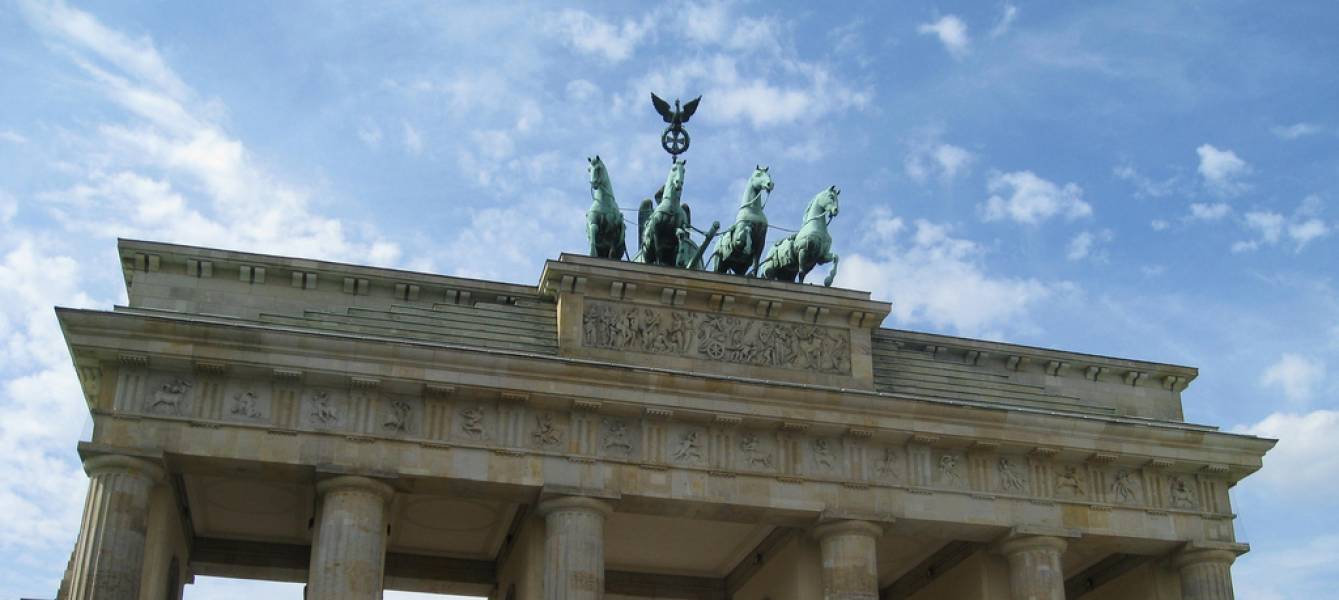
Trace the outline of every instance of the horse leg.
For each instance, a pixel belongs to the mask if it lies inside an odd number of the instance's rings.
[[[587,233],[590,244],[590,257],[599,257],[598,248],[598,228],[595,222],[588,220],[587,229]]]
[[[830,252],[828,256],[826,256],[824,262],[831,262],[832,265],[829,273],[824,281],[824,287],[831,287],[837,273],[838,269],[839,258],[838,254],[834,252]]]
[[[811,262],[809,259],[810,250],[808,244],[802,244],[797,250],[797,261],[796,265],[798,272],[798,283],[804,283],[806,277],[816,264],[816,260]]]

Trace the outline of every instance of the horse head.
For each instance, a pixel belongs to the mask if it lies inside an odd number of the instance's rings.
[[[609,179],[607,168],[600,157],[597,155],[592,158],[588,158],[589,165],[588,170],[589,176],[589,180],[592,190],[598,190],[608,185]]]
[[[840,189],[834,185],[822,191],[813,198],[807,207],[805,215],[806,222],[815,219],[822,219],[829,221],[838,215],[839,207],[839,203],[838,198],[840,193]]]
[[[683,188],[686,161],[684,160],[675,158],[667,178],[664,188],[663,198],[677,204],[681,196]]]
[[[769,172],[769,167],[760,165],[755,167],[755,170],[749,178],[744,199],[742,204],[747,204],[759,197],[762,191],[771,193],[774,188],[774,183]]]

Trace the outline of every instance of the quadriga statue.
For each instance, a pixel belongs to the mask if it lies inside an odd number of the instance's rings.
[[[689,223],[688,214],[681,200],[683,190],[686,161],[675,158],[665,184],[654,201],[650,199],[643,200],[639,209],[640,249],[638,255],[642,263],[676,266],[679,257],[680,230],[686,228]]]
[[[587,234],[590,245],[590,256],[604,258],[621,259],[626,255],[625,227],[622,215],[616,201],[607,169],[600,157],[588,158],[589,183],[591,187],[592,203],[587,213]]]
[[[768,222],[764,212],[766,201],[762,192],[770,193],[775,187],[767,166],[757,166],[748,181],[740,204],[735,223],[723,233],[720,241],[715,248],[712,257],[716,262],[713,270],[718,273],[729,272],[740,275],[757,271],[764,250],[768,227]]]
[[[815,196],[805,209],[803,224],[798,232],[790,235],[775,243],[770,253],[759,267],[759,276],[766,279],[786,281],[803,283],[806,276],[818,264],[832,263],[832,267],[824,282],[824,286],[831,286],[837,272],[838,255],[831,251],[831,237],[828,231],[828,224],[838,213],[838,197],[841,191],[835,186],[831,186]]]

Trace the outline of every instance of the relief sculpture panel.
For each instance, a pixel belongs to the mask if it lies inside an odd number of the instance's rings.
[[[767,367],[811,370],[823,373],[846,375],[851,373],[851,353],[849,332],[842,329],[794,323],[766,321],[742,317],[637,306],[626,306],[587,299],[583,316],[583,346],[594,348],[675,355],[698,359]]]

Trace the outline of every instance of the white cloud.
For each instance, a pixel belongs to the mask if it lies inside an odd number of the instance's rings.
[[[1197,220],[1212,221],[1219,220],[1227,216],[1231,211],[1231,207],[1225,203],[1192,203],[1190,206],[1190,218]]]
[[[837,284],[844,287],[872,290],[877,297],[892,301],[892,318],[900,325],[922,324],[964,335],[1001,338],[1005,329],[1017,330],[1037,303],[1053,294],[1057,287],[1031,279],[993,276],[981,263],[987,251],[972,241],[953,237],[949,226],[919,220],[915,222],[910,235],[903,235],[907,225],[884,209],[877,209],[864,224],[867,246],[881,249],[874,255],[854,254],[841,258]]]
[[[374,245],[383,249],[377,256],[397,255],[386,251],[388,242],[379,239],[355,240],[338,220],[316,214],[309,207],[309,191],[283,181],[256,163],[242,142],[231,137],[216,120],[224,112],[219,102],[202,100],[171,70],[148,38],[133,39],[106,27],[89,14],[58,4],[24,4],[26,14],[37,29],[70,49],[70,56],[89,77],[94,87],[129,114],[127,122],[98,124],[85,145],[91,147],[84,183],[43,196],[58,219],[72,230],[107,235],[141,235],[158,239],[318,258],[366,259]]]
[[[4,190],[0,190],[0,225],[7,225],[16,216],[18,209],[18,204],[16,199],[10,194]]]
[[[1325,379],[1326,371],[1324,363],[1319,360],[1293,353],[1284,353],[1278,360],[1267,368],[1261,376],[1260,380],[1261,386],[1281,388],[1286,399],[1293,404],[1304,404],[1312,398],[1315,390]]]
[[[381,128],[371,123],[365,123],[357,130],[357,136],[364,144],[370,148],[375,149],[379,147],[383,137],[383,133]]]
[[[8,130],[0,130],[0,140],[4,140],[16,144],[26,144],[28,141],[26,137],[16,132]]]
[[[87,276],[79,260],[53,252],[27,233],[12,234],[0,241],[0,279],[7,282],[6,301],[0,304],[0,372],[5,376],[0,391],[0,475],[0,548],[11,556],[58,556],[69,551],[78,525],[86,478],[70,451],[89,415],[52,307],[58,305],[86,308],[111,302],[96,302],[79,288]],[[14,582],[58,574],[57,565],[44,565],[36,572],[29,572],[17,563],[0,564],[0,581]]]
[[[1286,237],[1293,244],[1294,250],[1299,252],[1310,243],[1331,233],[1333,228],[1321,219],[1315,216],[1320,210],[1319,197],[1311,196],[1304,201],[1290,218],[1282,214],[1270,211],[1254,211],[1246,213],[1243,223],[1247,229],[1255,234],[1254,239],[1239,241],[1233,245],[1233,250],[1239,252],[1256,250],[1263,245],[1276,245]]]
[[[1230,150],[1221,150],[1211,145],[1206,143],[1196,149],[1199,159],[1198,172],[1203,178],[1207,187],[1211,190],[1224,195],[1237,194],[1248,188],[1239,179],[1251,172],[1250,166],[1234,152]]]
[[[1327,409],[1302,414],[1277,412],[1252,425],[1234,427],[1235,432],[1276,439],[1278,443],[1264,458],[1264,467],[1245,482],[1252,487],[1267,486],[1270,495],[1330,503],[1334,492],[1339,492],[1339,416],[1339,411]]]
[[[1289,140],[1293,140],[1301,137],[1315,134],[1322,131],[1321,127],[1312,123],[1301,122],[1290,125],[1284,126],[1276,126],[1271,128],[1271,132],[1276,136],[1282,139]]]
[[[1150,222],[1150,227],[1155,231],[1163,231],[1169,228],[1170,224],[1168,221],[1160,219],[1155,219]]]
[[[1277,213],[1262,211],[1246,212],[1245,221],[1247,227],[1257,231],[1264,242],[1272,244],[1278,241],[1283,230],[1285,221],[1283,215]]]
[[[1136,197],[1148,197],[1159,198],[1169,195],[1174,192],[1178,182],[1178,178],[1174,177],[1161,181],[1155,181],[1143,175],[1130,165],[1122,165],[1114,168],[1113,173],[1117,178],[1132,183],[1136,190]]]
[[[963,148],[944,142],[940,139],[941,133],[937,128],[930,128],[911,142],[904,163],[904,171],[913,181],[924,182],[933,175],[945,182],[950,182],[960,174],[966,172],[975,159],[974,154]]]
[[[1092,206],[1083,200],[1083,190],[1073,182],[1061,186],[1039,177],[1029,170],[1009,173],[992,173],[986,188],[991,195],[982,208],[983,218],[988,222],[1007,218],[1019,223],[1038,224],[1058,215],[1070,220],[1092,215]]]
[[[403,132],[403,140],[406,150],[412,154],[417,155],[421,154],[423,149],[423,141],[421,132],[407,121],[402,122]]]
[[[1308,243],[1313,240],[1327,235],[1331,230],[1329,226],[1322,220],[1316,218],[1312,218],[1301,222],[1290,224],[1288,228],[1288,235],[1296,244],[1296,248],[1299,250]]]
[[[598,87],[593,83],[585,79],[576,79],[568,82],[566,86],[566,93],[569,99],[579,102],[583,102],[596,97],[600,91]]]
[[[1083,231],[1073,237],[1067,245],[1066,258],[1071,261],[1077,261],[1092,257],[1099,260],[1106,260],[1105,252],[1098,251],[1099,246],[1104,243],[1109,243],[1114,237],[1113,231],[1105,229],[1097,232]]]
[[[637,46],[651,29],[651,22],[645,19],[641,22],[626,20],[617,25],[583,11],[575,9],[566,9],[553,17],[549,24],[550,31],[560,37],[562,41],[581,53],[599,56],[612,63],[619,63],[631,57]]]
[[[946,15],[932,23],[919,24],[917,31],[921,34],[935,35],[954,59],[961,59],[969,52],[970,40],[966,25],[961,19],[954,15]]]
[[[823,65],[798,61],[786,61],[778,77],[771,77],[773,67],[769,61],[748,60],[728,55],[717,55],[705,58],[683,60],[668,69],[654,71],[632,82],[630,95],[622,102],[635,102],[641,111],[648,90],[700,90],[706,102],[710,102],[710,110],[698,113],[697,117],[718,124],[734,125],[743,119],[759,129],[799,122],[812,122],[832,113],[849,109],[864,109],[869,103],[872,95],[867,91],[853,89],[835,76]]]
[[[1012,4],[1005,4],[1001,17],[999,21],[992,30],[990,34],[992,38],[1001,36],[1009,30],[1017,18],[1018,14],[1018,7]]]
[[[769,51],[774,53],[780,50],[781,27],[775,19],[733,14],[728,3],[722,2],[701,3],[691,2],[677,7],[679,29],[688,40],[699,45],[717,45],[736,51]]]

